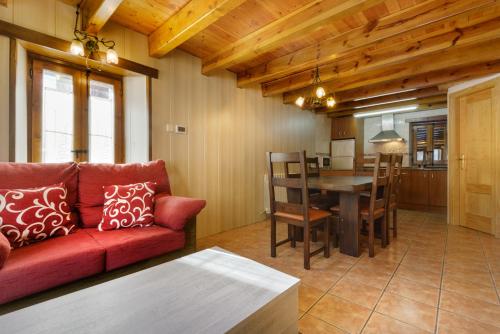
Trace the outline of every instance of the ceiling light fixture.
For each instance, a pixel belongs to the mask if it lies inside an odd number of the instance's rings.
[[[354,113],[353,117],[358,118],[362,118],[374,116],[377,116],[390,113],[396,113],[408,111],[414,111],[418,109],[418,105],[412,105],[410,106],[397,108],[383,109],[371,112],[362,112]]]
[[[335,107],[336,101],[333,94],[329,94],[327,98],[327,93],[325,89],[321,86],[321,80],[319,74],[319,69],[320,68],[316,67],[312,84],[312,88],[311,96],[309,97],[300,96],[295,100],[295,104],[301,108],[305,106],[314,109],[322,107],[326,105],[329,109]]]
[[[416,91],[418,89],[414,89],[408,89],[395,92],[387,93],[376,95],[369,96],[355,99],[352,100],[355,101],[360,101],[364,100],[369,99],[386,96],[396,94],[396,93],[398,94],[406,92]]]
[[[397,102],[404,102],[408,101],[417,100],[416,96],[412,98],[409,98],[397,100],[384,102],[376,103],[367,105],[359,106],[355,106],[354,109],[362,109],[371,107],[380,106]]]
[[[75,55],[86,57],[86,66],[90,70],[89,59],[97,60],[100,64],[99,70],[101,70],[103,62],[100,52],[99,45],[101,45],[107,49],[106,54],[106,62],[109,64],[118,64],[119,58],[117,53],[114,49],[116,43],[112,40],[107,40],[103,38],[99,38],[97,35],[91,34],[85,31],[78,29],[78,25],[80,16],[80,5],[77,5],[76,17],[74,29],[74,38],[70,47],[70,52]]]

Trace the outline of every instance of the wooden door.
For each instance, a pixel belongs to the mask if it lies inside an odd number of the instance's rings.
[[[411,170],[411,177],[410,182],[411,192],[412,204],[425,206],[429,205],[429,172],[422,170]]]
[[[447,207],[447,171],[430,171],[429,173],[430,177],[428,181],[429,181],[429,205],[439,207]]]
[[[461,96],[458,103],[460,128],[459,155],[460,165],[460,225],[488,233],[494,233],[493,227],[495,212],[494,192],[495,176],[495,130],[494,126],[496,118],[495,111],[493,107],[493,88],[488,88],[481,91],[468,94]]]

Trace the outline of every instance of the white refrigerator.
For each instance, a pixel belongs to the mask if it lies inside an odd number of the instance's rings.
[[[333,170],[354,170],[355,146],[355,139],[348,139],[346,140],[333,140],[331,143],[332,160],[331,163]]]

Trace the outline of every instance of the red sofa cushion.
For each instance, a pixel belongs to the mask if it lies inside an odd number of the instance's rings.
[[[134,229],[124,229],[100,232],[96,229],[85,229],[85,231],[95,239],[100,245],[106,249],[106,270],[109,271],[118,268],[146,259],[167,253],[184,247],[185,243],[185,233],[182,231],[175,231],[159,226],[151,226],[149,227]]]
[[[104,271],[105,263],[105,250],[90,236],[83,229],[64,237],[51,239],[13,250],[9,256],[4,266],[0,271],[0,304],[4,303],[72,281],[99,273]]]
[[[84,163],[79,165],[80,172],[78,189],[79,197],[79,205],[82,225],[85,227],[97,227],[101,220],[104,201],[104,196],[103,187],[113,185],[124,185],[143,182],[155,182],[157,186],[156,192],[170,194],[170,187],[164,161],[160,160],[142,164],[140,163],[128,164],[98,164]]]
[[[0,232],[0,269],[2,268],[8,257],[11,251],[11,247],[9,242],[6,237],[2,234]]]
[[[34,188],[46,186],[63,182],[68,190],[68,199],[70,207],[73,209],[77,202],[78,190],[77,192],[78,182],[78,167],[76,163],[8,163],[0,162],[0,189],[13,189]]]
[[[195,216],[207,205],[205,200],[175,196],[158,196],[156,199],[154,216],[155,224],[167,227],[177,231],[182,230],[189,219]]]
[[[0,233],[7,237],[12,247],[16,248],[20,247],[55,236],[67,235],[75,231],[76,227],[71,221],[71,213],[67,198],[67,189],[63,183],[53,185],[44,187],[27,189],[0,189]]]
[[[145,182],[128,185],[116,185],[104,187],[104,191],[105,201],[103,209],[102,219],[98,227],[99,231],[113,230],[122,228],[143,227],[151,226],[154,221],[153,209],[156,184],[151,182]]]

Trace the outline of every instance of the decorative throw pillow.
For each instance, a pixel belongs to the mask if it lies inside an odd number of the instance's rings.
[[[28,189],[12,189],[0,190],[0,232],[9,240],[10,244],[13,248],[21,247],[54,236],[67,235],[74,231],[76,227],[71,221],[71,213],[68,201],[68,191],[63,183],[44,187]]]
[[[116,229],[134,227],[144,227],[151,226],[154,221],[154,217],[153,208],[156,183],[149,182],[126,185],[116,185],[103,187],[105,200],[103,210],[103,215],[100,223],[98,226],[99,231],[113,230]]]

